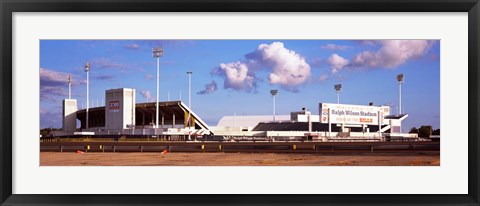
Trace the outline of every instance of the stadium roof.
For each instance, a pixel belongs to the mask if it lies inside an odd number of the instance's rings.
[[[273,116],[271,115],[253,115],[249,116],[225,116],[220,119],[218,124],[217,125],[217,126],[222,127],[253,127],[257,126],[260,122],[269,122],[273,121]],[[279,122],[286,121],[290,122],[290,115],[275,115],[276,121],[281,121]]]
[[[159,102],[159,116],[163,118],[164,124],[169,125],[175,124],[178,125],[186,125],[187,121],[188,113],[190,113],[194,120],[195,128],[199,129],[201,128],[206,130],[211,131],[208,125],[197,115],[186,106],[183,102],[179,101],[167,101],[165,102]],[[135,109],[136,119],[135,121],[137,126],[143,126],[148,125],[155,120],[155,116],[156,102],[149,102],[147,103],[136,103]],[[105,127],[105,108],[103,105],[102,107],[90,108],[89,111],[89,127]],[[85,128],[86,110],[87,109],[77,110],[77,119],[81,121],[81,128]]]

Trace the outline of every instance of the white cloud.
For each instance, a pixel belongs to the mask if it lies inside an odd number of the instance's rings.
[[[213,79],[212,82],[208,84],[205,85],[205,89],[198,92],[196,93],[199,94],[209,94],[215,92],[217,89],[217,85],[215,81]]]
[[[225,78],[224,83],[224,88],[231,88],[235,90],[244,90],[248,92],[254,90],[256,86],[254,74],[250,73],[247,64],[242,62],[238,61],[237,62],[227,63],[228,64],[223,63],[215,70],[211,73],[226,77]]]
[[[148,74],[144,76],[145,80],[151,80],[155,78],[155,76],[150,74]]]
[[[68,94],[65,92],[64,88],[57,86],[41,86],[40,89],[40,99],[44,101],[54,102],[57,101],[57,97],[61,97],[68,98]]]
[[[342,69],[349,64],[349,60],[346,59],[342,57],[335,53],[334,52],[327,60],[327,62],[331,65],[332,73],[335,73]]]
[[[69,74],[65,73],[42,68],[40,68],[40,85],[47,86],[52,86],[67,85],[68,79]]]
[[[124,48],[132,50],[136,50],[140,49],[140,45],[138,44],[133,43],[133,44],[124,45]]]
[[[290,88],[295,87],[301,84],[305,83],[310,76],[310,66],[306,63],[305,59],[294,51],[286,49],[283,43],[279,42],[275,42],[269,45],[267,44],[262,44],[258,46],[257,50],[255,51],[261,59],[257,59],[257,61],[262,61],[264,65],[271,68],[271,72],[269,75],[269,84],[278,84],[285,88]]]
[[[268,71],[268,79],[270,84],[276,84],[289,91],[298,91],[298,86],[307,82],[311,76],[310,65],[306,62],[304,57],[294,51],[285,48],[283,42],[275,42],[271,44],[260,44],[254,52],[245,55],[245,60],[241,61],[220,64],[220,66],[212,71],[212,74],[225,77],[224,87],[239,90],[252,91],[260,80],[256,78],[256,72],[264,69]]]
[[[131,67],[121,63],[119,63],[107,58],[100,58],[98,59],[94,59],[91,63],[91,67],[95,67],[101,69],[126,69]]]
[[[40,68],[40,96],[41,100],[49,101],[52,102],[56,101],[58,97],[67,97],[68,94],[65,91],[66,88],[68,88],[68,77],[70,74],[62,72],[59,72],[43,68]],[[72,85],[85,84],[84,80],[80,81],[76,79],[80,78],[71,76]]]
[[[120,62],[116,60],[113,60],[109,58],[102,57],[100,58],[92,59],[90,62],[91,67],[91,71],[104,70],[114,70],[118,71],[122,73],[141,72],[145,71],[144,70],[144,69],[136,65],[133,65]]]
[[[142,90],[141,92],[140,90],[140,94],[145,98],[147,102],[153,101],[153,97],[150,91],[146,90]]]
[[[329,78],[329,76],[325,74],[323,74],[319,76],[318,80],[323,82],[324,81],[328,80]]]
[[[376,42],[382,46],[376,51],[364,51],[357,54],[353,57],[351,62],[354,67],[379,68],[395,68],[409,60],[422,57],[431,47],[435,41],[423,40],[382,40]]]
[[[322,49],[333,50],[331,51],[344,50],[350,49],[352,48],[351,46],[343,45],[338,45],[330,43],[329,44],[323,45],[321,47]]]
[[[342,57],[337,54],[333,54],[327,59],[327,63],[330,65],[333,74],[347,67],[352,69],[363,68],[367,69],[384,68],[393,69],[405,63],[410,60],[423,57],[429,50],[436,41],[426,40],[380,40],[378,41],[362,41],[362,43],[370,46],[377,45],[381,46],[376,51],[366,50],[356,54],[349,60]]]

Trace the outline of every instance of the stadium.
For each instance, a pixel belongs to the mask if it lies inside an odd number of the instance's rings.
[[[83,137],[98,138],[102,137],[121,138],[157,138],[165,140],[190,141],[209,140],[264,140],[273,141],[306,140],[326,141],[333,140],[383,140],[387,138],[417,138],[417,134],[411,134],[401,133],[401,123],[407,118],[409,114],[391,114],[390,106],[376,106],[371,103],[367,105],[358,105],[319,103],[317,116],[306,108],[302,108],[297,111],[292,111],[290,115],[224,116],[216,126],[208,125],[182,101],[166,101],[158,102],[158,118],[157,114],[157,102],[136,103],[135,89],[127,88],[105,90],[105,106],[78,110],[77,99],[64,99],[62,106],[63,117],[62,121],[63,125],[62,131],[53,131],[49,137]]]

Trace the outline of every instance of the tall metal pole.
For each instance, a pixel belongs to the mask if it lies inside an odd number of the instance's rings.
[[[163,48],[159,47],[155,48],[153,48],[153,57],[157,59],[157,64],[156,83],[156,115],[155,126],[156,130],[158,128],[159,116],[159,69],[160,63],[159,59],[163,54]],[[156,135],[156,131],[155,129],[155,133]]]
[[[189,98],[188,100],[189,104],[189,108],[192,109],[191,106],[191,78],[192,72],[187,72],[189,80],[188,78],[189,83],[188,81],[189,96],[188,98]]]
[[[402,74],[398,74],[396,78],[399,85],[399,110],[398,108],[399,114],[402,114],[401,93],[401,86],[404,82],[404,75]],[[402,128],[400,123],[400,133],[402,132]]]
[[[276,114],[276,110],[275,112],[276,108],[275,97],[278,93],[278,90],[270,90],[270,94],[272,95],[273,99],[273,122],[277,121],[276,120],[275,116]]]
[[[69,99],[71,99],[71,77],[69,74],[68,79],[69,93]]]
[[[156,80],[156,119],[155,124],[156,122],[155,128],[158,128],[159,114],[159,57],[157,57],[157,63]]]
[[[401,97],[401,88],[402,84],[400,82],[399,84],[399,114],[402,114],[402,105],[401,102],[402,104]]]
[[[337,104],[339,104],[339,91],[337,91]]]
[[[274,123],[276,120],[275,115],[276,117],[276,108],[275,99],[275,95],[273,95],[273,119]]]
[[[398,74],[396,78],[399,85],[399,110],[398,110],[400,115],[401,114],[402,114],[401,96],[401,85],[403,84],[404,80],[404,75],[402,74]]]
[[[87,86],[86,84],[87,88],[87,96],[86,111],[86,129],[90,128],[89,127],[89,71],[87,71]]]
[[[89,76],[90,64],[88,61],[85,65],[85,69],[87,78],[86,87],[87,85],[87,95],[86,99],[87,97],[86,106],[86,129],[90,128],[89,127]]]
[[[189,134],[188,139],[191,140],[191,132],[190,130],[192,125],[191,124],[191,114],[190,114],[192,109],[191,106],[191,78],[192,72],[190,71],[187,72],[188,76],[188,102],[189,106],[188,104],[190,111],[188,113],[188,120]]]

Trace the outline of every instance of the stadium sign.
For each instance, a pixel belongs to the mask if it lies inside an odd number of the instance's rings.
[[[119,112],[120,110],[120,105],[119,101],[110,101],[108,105],[109,105],[109,111],[112,112]]]
[[[354,105],[338,104],[320,103],[320,122],[323,123],[329,123],[336,124],[345,124],[368,125],[378,125],[380,120],[383,125],[384,117],[390,114],[390,107],[386,106],[370,106]]]

